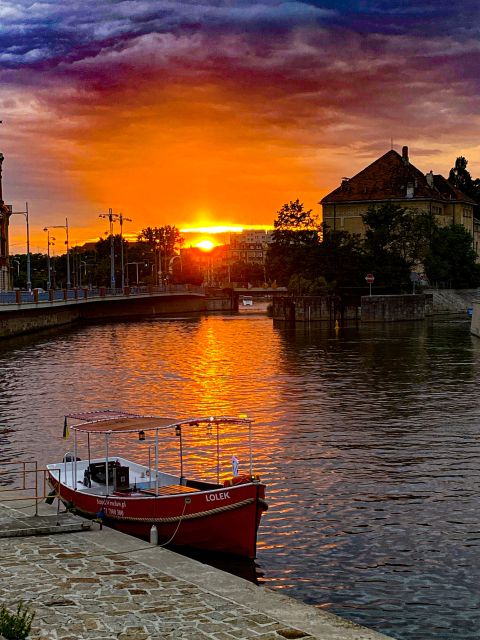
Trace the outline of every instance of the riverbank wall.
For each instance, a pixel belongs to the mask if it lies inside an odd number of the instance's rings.
[[[140,296],[108,296],[96,298],[84,298],[62,301],[47,301],[16,304],[0,305],[0,338],[12,337],[79,322],[91,323],[144,318],[188,313],[219,312],[238,310],[238,297],[225,294],[171,293],[167,292]]]
[[[344,323],[349,321],[362,322],[392,322],[422,320],[430,316],[448,314],[465,314],[473,305],[474,300],[480,298],[478,289],[468,290],[440,290],[428,289],[419,294],[355,296],[279,296],[273,300],[272,313],[274,319],[289,323],[323,321]]]
[[[417,295],[400,295],[378,296],[362,296],[361,301],[361,322],[392,322],[416,320],[424,320],[426,316],[426,296],[422,294]]]

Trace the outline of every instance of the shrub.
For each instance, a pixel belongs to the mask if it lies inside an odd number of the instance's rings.
[[[31,612],[27,606],[26,607],[22,601],[18,603],[16,613],[10,613],[4,605],[0,610],[0,635],[3,635],[6,640],[24,640],[29,634],[35,614],[34,612]]]

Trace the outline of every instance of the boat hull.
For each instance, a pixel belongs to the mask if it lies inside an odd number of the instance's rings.
[[[100,518],[104,524],[128,534],[149,540],[152,526],[157,528],[159,544],[170,544],[174,546],[188,546],[194,548],[255,558],[257,533],[262,513],[267,507],[265,501],[265,485],[254,482],[212,490],[183,493],[178,495],[144,496],[136,494],[116,492],[108,496],[95,495],[85,490],[77,491],[62,483],[50,473],[49,481],[63,502],[80,514],[92,518]]]

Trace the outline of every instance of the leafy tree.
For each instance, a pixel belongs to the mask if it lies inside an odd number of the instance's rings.
[[[174,265],[175,281],[180,284],[187,284],[201,285],[204,280],[204,273],[188,253],[182,255],[181,269],[179,273],[178,268],[178,261],[175,261]]]
[[[288,286],[289,292],[298,295],[304,295],[315,296],[326,295],[330,292],[330,288],[324,277],[320,277],[312,279],[308,279],[302,275],[296,274],[290,278]]]
[[[425,258],[424,264],[425,272],[430,282],[438,285],[442,284],[453,288],[474,288],[480,286],[480,266],[476,262],[476,255],[472,245],[472,235],[461,225],[455,224],[447,227],[437,227],[431,241],[429,250]]]
[[[272,234],[274,244],[292,246],[317,244],[319,240],[319,235],[320,227],[318,221],[311,210],[305,210],[304,205],[299,199],[285,203],[277,213],[277,217],[274,222],[274,230]]]
[[[450,171],[449,176],[449,181],[464,193],[469,196],[480,206],[480,179],[472,179],[471,175],[467,168],[468,161],[465,157],[461,156],[456,158],[455,165]]]
[[[402,207],[394,203],[386,203],[379,206],[372,205],[362,217],[366,228],[364,244],[365,256],[365,269],[374,273],[378,284],[385,286],[397,291],[408,289],[410,285],[410,274],[413,268],[422,263],[428,251],[430,239],[437,228],[433,215]]]
[[[159,268],[155,271],[160,271],[164,274],[169,273],[169,266],[171,258],[175,255],[177,250],[183,245],[184,239],[180,234],[179,230],[174,226],[170,225],[166,225],[162,227],[145,227],[138,236],[138,241],[145,241],[151,247],[154,258]]]
[[[263,264],[248,263],[244,261],[236,261],[230,265],[230,280],[233,282],[251,283],[261,281],[263,282],[264,278]]]
[[[312,248],[318,246],[320,235],[320,225],[311,210],[306,210],[303,204],[298,199],[284,204],[278,212],[274,224],[274,230],[272,236],[272,242],[268,250],[266,260],[266,271],[268,280],[275,280],[281,285],[286,286],[293,274],[301,272],[304,264]]]
[[[316,277],[323,277],[329,284],[329,288],[333,289],[356,286],[363,286],[365,271],[363,264],[364,260],[364,253],[362,241],[358,234],[351,234],[345,231],[325,230],[322,241],[309,256],[308,270]]]

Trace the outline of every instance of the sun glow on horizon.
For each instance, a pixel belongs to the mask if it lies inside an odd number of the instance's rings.
[[[214,248],[215,244],[212,241],[208,239],[204,239],[199,242],[194,246],[204,251],[210,251]]]

